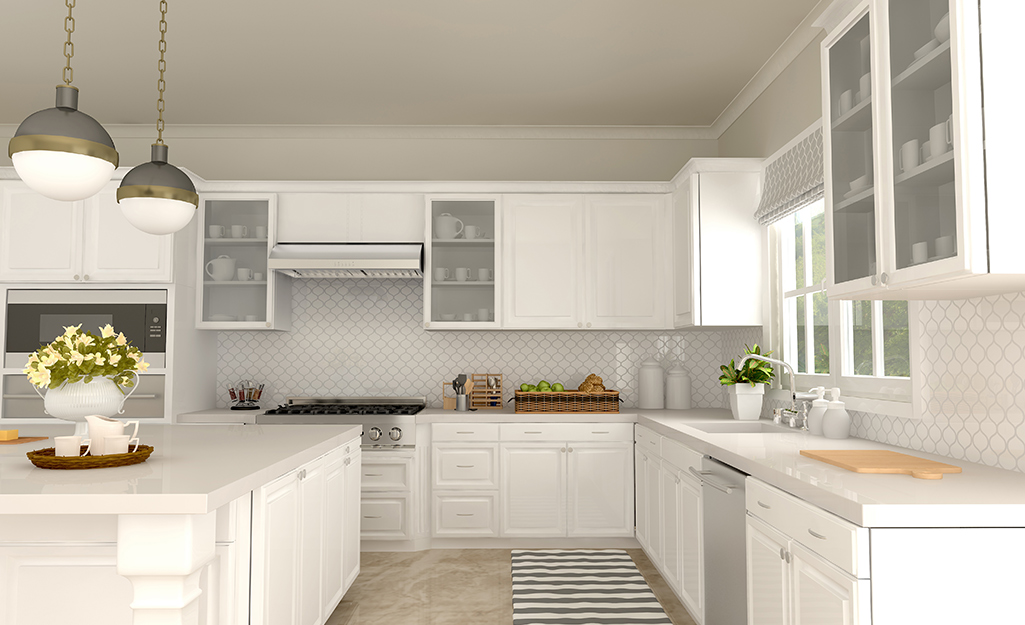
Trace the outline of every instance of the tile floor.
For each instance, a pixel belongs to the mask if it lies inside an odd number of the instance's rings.
[[[325,625],[487,625],[512,623],[510,550],[429,550],[410,553],[383,553],[365,552],[361,554],[361,574]],[[694,621],[641,550],[627,550],[675,625],[694,625]]]

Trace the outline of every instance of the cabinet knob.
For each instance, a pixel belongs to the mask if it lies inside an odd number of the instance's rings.
[[[582,328],[583,327],[583,323],[582,322],[578,322],[577,326],[578,328]],[[76,278],[77,280],[77,275]]]
[[[573,450],[571,447],[566,450],[570,453],[574,452],[573,451]]]
[[[880,277],[880,281],[883,286],[886,286],[888,283],[888,274],[884,272],[885,273],[882,273]]]
[[[266,322],[265,325],[268,328],[270,328],[272,324],[270,322]]]
[[[873,284],[873,286],[877,285],[878,281],[878,280],[877,276],[873,275],[870,280],[872,286]]]
[[[425,328],[429,328],[431,324],[429,323],[431,322],[425,322],[424,325]]]
[[[785,559],[785,552],[784,548],[781,547],[780,550],[780,557],[782,559],[780,560]]]
[[[592,324],[591,322],[587,322],[586,327],[590,328],[591,326],[592,328]]]
[[[566,448],[561,448],[561,452],[564,453],[566,452]]]
[[[351,458],[345,458],[344,463],[345,466],[349,466],[351,462]]]
[[[77,274],[76,273],[73,277],[74,280],[76,281],[80,281],[80,276]]]
[[[786,553],[785,551],[785,561],[789,564],[791,561],[791,554],[788,550]]]
[[[84,282],[85,281],[89,281],[90,279],[89,275],[87,274],[86,273],[83,277]]]

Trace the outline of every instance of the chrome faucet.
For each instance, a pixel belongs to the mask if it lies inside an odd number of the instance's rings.
[[[795,379],[793,367],[784,361],[756,354],[747,354],[737,364],[737,369],[742,369],[743,365],[746,361],[754,359],[762,360],[780,365],[784,367],[789,375],[789,379],[791,394],[791,407],[788,409],[782,409],[778,411],[774,417],[774,421],[778,422],[777,417],[787,421],[787,425],[792,428],[797,427],[801,429],[807,429],[807,413],[803,406],[801,412],[798,411]]]

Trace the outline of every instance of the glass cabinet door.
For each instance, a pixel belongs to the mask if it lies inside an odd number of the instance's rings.
[[[892,124],[893,216],[894,270],[899,270],[956,256],[958,248],[956,201],[958,195],[955,156],[951,51],[951,33],[948,0],[890,0],[888,8],[890,95]]]
[[[429,251],[425,285],[429,295],[425,302],[425,326],[429,328],[462,327],[496,327],[497,291],[496,284],[498,224],[496,199],[451,199],[429,198]]]
[[[829,170],[833,204],[826,209],[831,211],[834,282],[840,284],[876,275],[876,238],[877,196],[873,176],[873,96],[872,92],[870,15],[866,12],[861,18],[856,20],[827,50],[828,98]]]

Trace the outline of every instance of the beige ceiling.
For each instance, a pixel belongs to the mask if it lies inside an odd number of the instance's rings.
[[[177,124],[709,126],[813,7],[817,0],[389,0],[355,2],[343,0],[169,0],[167,123]],[[73,83],[81,89],[81,109],[106,124],[150,124],[155,118],[158,0],[77,0]],[[16,124],[33,111],[52,105],[63,62],[62,52],[64,3],[57,0],[15,0],[5,3],[0,28],[0,123]]]

